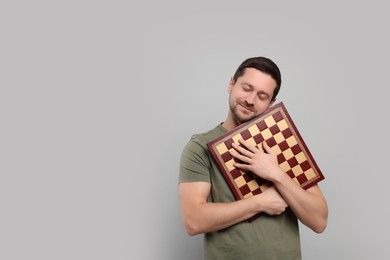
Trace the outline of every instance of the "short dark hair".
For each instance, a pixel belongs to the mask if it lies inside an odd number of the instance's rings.
[[[275,80],[277,84],[273,94],[273,96],[271,100],[275,100],[275,99],[279,92],[281,85],[281,75],[280,71],[278,67],[271,59],[264,57],[253,57],[247,59],[243,61],[239,67],[237,69],[233,77],[234,82],[236,82],[238,78],[242,76],[244,73],[246,68],[253,68],[263,72],[269,75]]]

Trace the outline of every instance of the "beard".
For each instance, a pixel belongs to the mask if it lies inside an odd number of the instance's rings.
[[[239,101],[235,102],[231,101],[229,103],[231,113],[234,121],[236,125],[239,125],[248,121],[249,121],[257,116],[257,114],[253,107],[248,106],[244,101]],[[253,109],[252,112],[242,112],[246,109],[243,107],[248,107],[249,109]]]

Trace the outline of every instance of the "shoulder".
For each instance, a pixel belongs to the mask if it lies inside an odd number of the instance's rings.
[[[192,156],[196,155],[201,156],[208,156],[208,150],[207,143],[222,135],[224,132],[223,128],[219,125],[217,125],[217,126],[210,130],[206,132],[201,133],[193,134],[190,139],[184,147],[183,151],[183,155],[186,156]]]
[[[210,130],[206,132],[194,134],[190,139],[189,143],[195,143],[203,147],[207,147],[207,143],[219,137],[225,133],[226,132],[222,127],[221,125],[217,125],[217,126]]]
[[[180,163],[180,182],[191,182],[195,181],[210,182],[210,169],[211,165],[210,158],[210,153],[207,146],[207,143],[218,137],[223,134],[223,128],[217,125],[216,127],[206,132],[192,135],[190,139],[185,146],[182,152]]]

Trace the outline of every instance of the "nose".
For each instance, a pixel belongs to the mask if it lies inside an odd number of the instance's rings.
[[[256,94],[254,93],[252,93],[248,95],[245,100],[248,104],[254,104],[255,98],[256,98]]]

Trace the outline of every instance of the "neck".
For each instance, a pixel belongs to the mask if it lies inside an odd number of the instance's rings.
[[[239,122],[236,122],[230,113],[229,113],[226,119],[222,124],[222,127],[228,131],[229,131],[238,126],[239,124]]]

